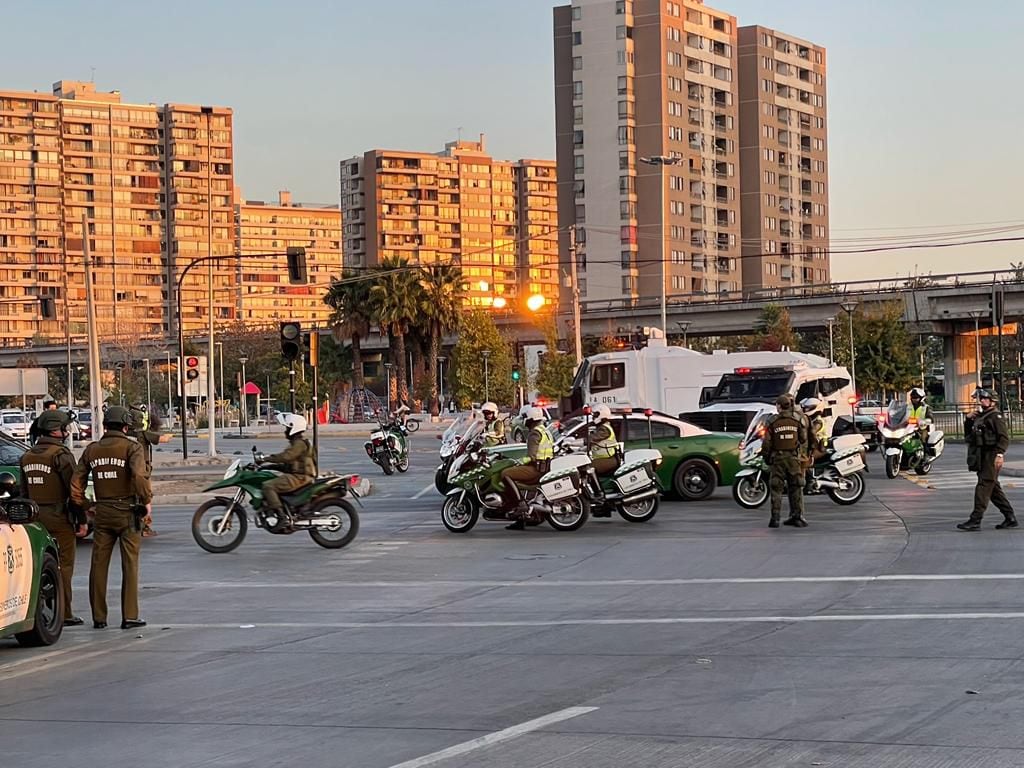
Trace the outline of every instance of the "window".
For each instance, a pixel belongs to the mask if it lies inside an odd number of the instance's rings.
[[[573,32],[573,44],[574,46],[582,44],[582,32],[578,31]]]
[[[634,130],[632,126],[618,126],[618,144],[623,145],[632,144],[634,141]]]
[[[576,56],[578,57],[573,57],[573,70],[576,71],[582,70],[583,66],[583,61],[582,57]]]
[[[578,105],[574,107],[574,123],[579,124],[583,122],[583,107]]]
[[[622,251],[620,254],[620,265],[622,269],[626,269],[631,268],[631,261],[632,251]]]
[[[584,169],[584,155],[580,154],[574,156],[574,169],[576,173],[581,173]]]
[[[669,423],[655,420],[650,420],[650,434],[648,430],[648,424],[646,419],[632,418],[634,419],[626,419],[626,441],[647,441],[649,435],[654,440],[678,439],[680,435],[679,428]]]
[[[615,11],[616,15],[622,15],[626,13],[626,0],[617,0],[615,7]]]
[[[632,27],[621,25],[616,27],[616,39],[631,39],[633,36],[633,31]]]
[[[595,365],[591,371],[590,390],[591,394],[625,387],[625,363],[614,363]]]
[[[630,166],[630,155],[629,151],[619,151],[619,170],[628,170]]]
[[[573,81],[573,93],[574,99],[582,98],[583,94],[583,81]]]
[[[581,130],[574,130],[574,146],[578,147],[582,147],[584,144],[584,132]]]
[[[582,16],[582,7],[577,6],[572,8],[572,20],[580,20]]]
[[[669,51],[667,54],[667,65],[672,66],[678,67],[682,66],[682,56],[680,52]],[[689,61],[695,61],[694,59]]]
[[[618,76],[617,81],[617,91],[619,95],[626,95],[628,91],[628,81],[626,76]]]
[[[636,204],[634,201],[624,200],[620,202],[620,218],[623,220],[630,220],[636,216]]]
[[[850,380],[842,378],[824,378],[819,381],[820,394],[824,396],[828,396],[837,392],[850,385]]]

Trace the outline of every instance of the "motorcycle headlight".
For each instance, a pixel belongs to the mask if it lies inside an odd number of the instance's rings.
[[[654,461],[654,465],[656,468],[660,467],[663,463],[663,458],[659,458]]]

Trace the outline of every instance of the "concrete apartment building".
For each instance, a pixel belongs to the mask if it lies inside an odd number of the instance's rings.
[[[763,99],[745,88],[739,50],[746,37],[733,16],[704,5],[700,0],[573,0],[572,4],[554,9],[556,133],[560,220],[563,228],[576,224],[581,295],[584,301],[661,296],[663,251],[665,255],[665,291],[670,295],[713,295],[744,289],[748,275],[770,274],[774,268],[764,265],[758,244],[743,252],[745,237],[761,239],[757,223],[743,223],[743,159],[760,157],[764,148],[779,150],[778,137],[741,134],[745,93],[752,94],[751,110],[760,111]],[[820,138],[821,179],[824,186],[816,200],[825,210],[819,225],[825,228],[818,242],[827,243],[827,177],[824,166],[824,57],[814,72],[822,77],[811,96],[822,95],[821,107],[809,118],[820,117],[823,123],[812,138]],[[569,237],[563,234],[559,245],[562,262],[569,261]],[[797,92],[790,115],[799,124],[802,101]],[[746,176],[748,185],[766,178],[760,166]],[[791,79],[784,67],[784,86],[803,82],[798,68]],[[775,154],[773,195],[779,196],[778,158]],[[643,161],[655,157],[669,158],[671,164],[651,165]],[[802,177],[788,188],[803,189]],[[809,274],[816,282],[822,266]],[[800,58],[794,42],[793,60]],[[781,256],[781,239],[774,237]]]
[[[281,191],[277,203],[238,199],[235,209],[236,251],[241,257],[238,262],[240,291],[238,301],[239,318],[249,326],[272,325],[282,320],[298,320],[307,324],[327,325],[332,310],[322,301],[332,279],[342,273],[341,232],[341,212],[338,206],[294,203],[289,192]],[[293,246],[305,247],[309,285],[291,285],[283,263],[279,269],[268,269],[268,261],[257,258],[249,260],[247,256],[270,253],[281,253]]]
[[[789,35],[757,25],[739,29],[740,117],[743,284],[750,291],[826,283],[830,281],[827,141],[826,58],[825,49]]]
[[[64,339],[68,331],[76,338],[86,333],[82,216],[87,216],[99,332],[107,339],[165,335],[174,330],[174,285],[182,269],[193,259],[208,254],[232,254],[234,246],[233,207],[232,110],[192,105],[132,105],[122,103],[119,92],[98,93],[92,83],[58,81],[50,93],[0,91],[0,342],[16,347],[35,341]],[[202,329],[207,323],[207,272],[204,266],[185,278],[185,329]],[[236,265],[227,263],[214,266],[215,320],[234,319],[236,290]],[[46,320],[40,316],[39,297],[53,297],[57,316]],[[65,299],[70,323],[65,324]]]
[[[420,264],[460,263],[468,286],[466,301],[468,306],[491,306],[499,296],[508,304],[538,292],[553,302],[558,296],[557,192],[555,162],[539,160],[499,161],[486,154],[483,136],[477,141],[458,141],[447,144],[443,152],[437,154],[376,149],[342,161],[340,171],[344,263],[347,268],[373,267],[385,259],[401,257]]]

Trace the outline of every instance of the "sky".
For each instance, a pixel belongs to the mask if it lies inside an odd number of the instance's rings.
[[[48,91],[56,79],[94,79],[99,90],[120,90],[125,102],[218,104],[235,109],[236,182],[248,199],[273,199],[279,189],[290,189],[296,201],[337,202],[338,161],[376,147],[439,152],[446,141],[486,133],[488,150],[498,158],[554,157],[551,0],[247,0],[163,0],[50,0],[44,3],[0,1],[4,27],[23,32],[4,36],[0,89]],[[1024,236],[1024,94],[1020,51],[1024,37],[1024,4],[1016,0],[718,0],[707,4],[736,15],[739,25],[762,24],[825,46],[828,52],[831,232],[833,252],[892,242],[926,244],[937,233],[965,233],[952,239]],[[1024,260],[1024,242],[833,256],[834,281],[997,269]]]

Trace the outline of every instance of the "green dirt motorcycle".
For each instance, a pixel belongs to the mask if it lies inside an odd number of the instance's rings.
[[[449,531],[456,533],[466,533],[474,527],[482,514],[484,520],[509,522],[516,519],[514,515],[515,509],[507,504],[502,493],[505,487],[500,475],[503,470],[521,464],[521,459],[503,456],[500,448],[485,449],[477,447],[467,458],[467,470],[450,478],[451,489],[447,494],[442,510],[442,522]],[[519,486],[523,496],[530,509],[528,524],[538,524],[545,519],[553,529],[560,531],[573,531],[585,524],[590,514],[590,503],[583,491],[584,477],[590,466],[590,458],[584,455],[559,456],[552,460],[549,472],[542,477],[536,487]]]
[[[287,514],[281,516],[263,509],[262,484],[278,476],[276,465],[262,464],[262,457],[253,449],[254,462],[242,466],[241,460],[235,460],[225,473],[224,478],[207,488],[206,492],[232,488],[236,490],[232,497],[219,496],[204,503],[195,512],[192,521],[192,533],[197,545],[210,553],[227,553],[238,547],[246,535],[250,511],[255,525],[273,534],[291,534],[305,529],[318,545],[331,549],[343,548],[356,537],[359,529],[359,517],[353,506],[344,498],[350,494],[358,500],[352,485],[357,478],[351,475],[330,475],[318,477],[314,482],[281,496]]]

